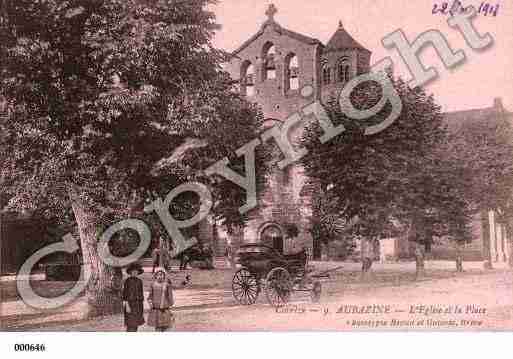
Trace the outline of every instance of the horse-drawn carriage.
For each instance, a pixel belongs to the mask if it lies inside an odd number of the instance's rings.
[[[312,302],[318,302],[321,294],[321,282],[312,280],[308,272],[308,256],[305,250],[293,255],[283,255],[272,248],[263,244],[248,244],[240,247],[237,253],[236,261],[241,267],[235,274],[232,281],[232,292],[235,299],[241,304],[248,305],[255,303],[263,287],[269,304],[276,306],[280,306],[288,302],[293,291],[309,291]]]
[[[199,244],[195,244],[185,250],[174,258],[180,260],[180,270],[184,270],[188,268],[186,267],[195,263],[198,268],[203,269],[207,269],[209,270],[214,269],[214,256],[211,248]]]

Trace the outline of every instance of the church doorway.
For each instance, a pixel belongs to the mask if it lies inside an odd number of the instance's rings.
[[[269,246],[273,248],[278,252],[282,254],[284,253],[284,240],[283,233],[280,227],[274,224],[270,224],[265,227],[261,232],[260,239],[262,243]]]

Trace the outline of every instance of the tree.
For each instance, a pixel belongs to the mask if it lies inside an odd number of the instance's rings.
[[[448,134],[443,124],[439,106],[420,88],[410,88],[400,79],[395,79],[388,75],[402,102],[402,111],[398,118],[386,129],[376,134],[368,136],[364,134],[366,126],[381,122],[390,114],[391,106],[387,105],[376,115],[359,122],[349,119],[341,110],[338,102],[333,99],[327,104],[327,111],[334,124],[344,124],[346,131],[327,144],[318,144],[319,130],[315,124],[306,131],[303,141],[310,154],[302,158],[307,174],[318,181],[324,188],[331,187],[331,191],[339,198],[337,208],[347,222],[358,217],[358,223],[352,227],[355,233],[364,237],[362,247],[371,249],[383,234],[399,224],[411,229],[411,239],[423,246],[436,232],[461,222],[467,224],[469,208],[464,198],[459,198],[462,192],[457,176],[459,167],[452,161],[443,159],[440,154],[447,142]],[[379,101],[381,89],[373,82],[359,85],[351,95],[351,101],[357,109],[369,109]],[[366,254],[370,263],[363,270],[369,270],[373,255]],[[428,226],[420,226],[420,222],[427,223],[427,219],[433,222]],[[449,212],[458,212],[458,217],[448,216]]]
[[[445,136],[420,162],[421,166],[417,167],[408,178],[408,183],[413,191],[409,196],[409,200],[400,206],[401,217],[408,227],[409,239],[416,243],[416,257],[418,264],[418,275],[423,275],[425,249],[432,244],[434,237],[444,237],[452,240],[456,248],[456,266],[459,270],[461,263],[461,246],[474,240],[471,224],[478,210],[472,199],[472,173],[469,169],[469,163],[455,156],[452,139],[448,132],[445,132]]]
[[[345,257],[353,252],[355,246],[354,241],[355,236],[351,232],[351,223],[347,223],[344,217],[340,214],[339,203],[339,199],[329,191],[320,191],[314,196],[311,226],[310,230],[313,240],[319,242],[327,249],[331,243],[337,243],[341,251],[341,255]]]
[[[495,211],[497,219],[505,228],[510,241],[507,245],[512,246],[513,200],[513,132],[512,125],[502,113],[500,113],[482,118],[477,121],[464,122],[457,131],[451,134],[450,145],[445,154],[452,156],[455,161],[465,164],[466,168],[467,186],[466,197],[477,211],[485,214],[485,221],[488,221],[488,211]],[[490,255],[489,247],[487,248],[488,256]],[[491,262],[491,258],[486,258],[487,261]],[[488,235],[486,229],[484,235]]]
[[[204,9],[211,0],[47,0],[35,2],[30,0],[7,0],[2,2],[1,15],[2,67],[0,78],[2,95],[7,101],[8,119],[1,124],[2,188],[11,195],[10,206],[17,209],[36,209],[43,203],[55,215],[71,215],[77,222],[84,262],[91,266],[92,277],[86,292],[91,316],[120,311],[119,288],[122,270],[111,267],[99,260],[97,244],[98,236],[106,225],[122,218],[140,216],[146,199],[165,195],[176,186],[191,180],[206,180],[201,170],[224,157],[237,158],[235,150],[254,138],[261,124],[262,117],[258,109],[233,92],[229,76],[220,69],[225,54],[212,47],[211,40],[218,26],[212,13]],[[217,215],[238,224],[243,220],[233,206],[244,201],[244,192],[227,181],[206,182],[213,189]],[[197,210],[197,198],[190,192],[176,199],[169,209],[174,216],[186,218]],[[228,207],[218,204],[228,200]]]

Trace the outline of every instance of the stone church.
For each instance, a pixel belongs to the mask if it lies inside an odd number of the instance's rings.
[[[232,53],[232,58],[225,68],[238,85],[238,89],[250,100],[260,105],[266,119],[264,128],[280,125],[292,114],[316,100],[327,100],[331,94],[339,91],[350,78],[369,71],[371,52],[356,41],[344,28],[341,22],[326,46],[318,40],[282,27],[275,20],[276,8],[272,4],[266,12],[267,18],[259,30]],[[275,169],[269,179],[265,191],[259,194],[258,208],[250,213],[250,219],[243,231],[230,240],[235,244],[242,242],[264,242],[285,253],[293,252],[305,248],[312,254],[318,254],[320,248],[315,248],[309,231],[311,212],[312,189],[308,188],[303,170],[300,165],[294,164],[283,170]],[[287,236],[287,227],[291,224],[295,224],[299,230],[298,236],[293,238]],[[306,95],[300,91],[306,87],[314,90]]]
[[[283,123],[288,117],[310,103],[320,100],[325,103],[332,95],[338,93],[348,80],[370,70],[371,52],[355,40],[345,29],[341,21],[326,45],[317,39],[283,28],[275,19],[277,9],[271,4],[266,12],[267,18],[258,31],[234,51],[226,68],[240,92],[261,107],[265,117],[264,129]],[[313,241],[310,232],[311,205],[313,188],[309,188],[303,168],[296,163],[282,170],[276,169],[269,177],[265,190],[259,195],[257,208],[250,213],[250,219],[246,226],[237,233],[229,234],[218,228],[212,236],[212,229],[208,225],[200,227],[200,238],[214,237],[214,247],[221,256],[227,243],[235,247],[243,243],[266,243],[281,252],[288,253],[306,248],[314,258],[321,258],[321,246]],[[490,258],[494,261],[505,260],[509,255],[506,243],[507,239],[502,226],[494,220],[491,212],[476,220],[475,231],[478,239],[464,251],[466,259],[482,260]],[[456,123],[466,121],[468,117],[479,118],[508,114],[497,100],[492,108],[472,111],[466,111],[444,114],[448,122]],[[411,247],[404,238],[382,241],[380,249],[381,257],[395,259],[412,256]],[[454,258],[450,244],[442,243],[434,246],[433,251],[441,258]],[[287,237],[287,226],[294,223],[300,231],[297,237]],[[306,96],[301,90],[306,86],[314,90]]]

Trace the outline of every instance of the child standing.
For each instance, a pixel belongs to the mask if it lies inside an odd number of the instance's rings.
[[[122,299],[124,306],[124,319],[127,332],[136,332],[139,326],[145,323],[143,313],[143,304],[144,300],[143,289],[143,281],[137,277],[144,272],[140,264],[136,263],[133,263],[128,266],[126,271],[129,276],[125,281],[123,287]]]
[[[167,277],[166,271],[162,268],[159,268],[155,274],[155,279],[151,286],[148,300],[151,309],[148,318],[148,325],[155,327],[155,330],[163,332],[169,329],[174,324],[174,317],[171,308],[174,305],[174,301],[171,282]]]

